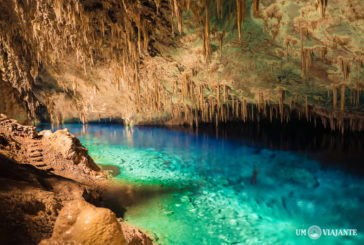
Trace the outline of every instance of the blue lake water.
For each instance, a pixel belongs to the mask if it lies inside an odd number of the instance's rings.
[[[319,244],[364,244],[363,230],[364,224],[364,180],[360,177],[320,163],[299,152],[274,150],[254,147],[242,140],[230,139],[220,139],[212,135],[190,133],[159,128],[139,127],[129,128],[119,125],[90,125],[84,130],[80,124],[63,125],[80,138],[81,142],[88,148],[90,154],[98,164],[114,165],[120,167],[120,173],[115,179],[121,179],[128,184],[140,186],[146,185],[173,191],[163,192],[128,208],[124,218],[130,223],[153,234],[159,244]],[[315,224],[323,229],[357,229],[358,236],[327,236],[323,234],[316,240],[309,238],[302,230],[306,229]]]

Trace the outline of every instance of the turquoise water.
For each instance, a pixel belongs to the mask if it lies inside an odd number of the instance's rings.
[[[135,127],[131,129],[118,125],[90,125],[83,131],[81,125],[65,125],[70,131],[78,136],[98,164],[111,164],[120,167],[120,173],[116,178],[121,179],[130,184],[140,186],[147,185],[166,190],[128,208],[124,218],[130,223],[153,234],[159,244],[364,244],[362,229],[364,224],[364,182],[361,178],[334,168],[322,167],[320,163],[297,152],[275,151],[263,148],[250,147],[247,142],[230,139],[219,139],[210,135],[194,134],[158,128]],[[306,229],[315,224],[323,229],[357,229],[358,236],[322,236],[315,241],[296,229]]]

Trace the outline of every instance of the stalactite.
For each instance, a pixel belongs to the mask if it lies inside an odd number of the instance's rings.
[[[303,51],[304,53],[303,48],[303,34],[304,30],[301,26],[300,29],[300,55],[302,66],[302,71],[303,69],[303,54],[304,56]]]
[[[235,117],[238,118],[239,118],[239,102],[237,98],[235,108]]]
[[[199,120],[196,108],[194,111],[194,118],[196,129],[198,126],[198,122]]]
[[[251,114],[251,121],[254,121],[255,114],[254,110],[255,106],[254,104],[251,104],[251,109],[252,107]]]
[[[212,122],[214,110],[215,105],[214,107],[214,103],[213,98],[212,95],[209,99],[210,103],[209,116],[209,121]]]
[[[316,0],[316,1],[320,7],[321,18],[322,16],[324,19],[325,15],[326,9],[327,8],[328,0]]]
[[[281,121],[283,121],[283,113],[284,105],[285,91],[282,89],[281,88],[278,92],[279,108],[279,112],[281,117]]]
[[[210,61],[211,55],[210,35],[210,23],[209,6],[209,0],[205,0],[205,14],[204,31],[205,51],[205,58],[206,62]]]
[[[258,13],[259,11],[259,0],[253,0],[253,11],[255,17]]]
[[[156,7],[157,11],[157,15],[159,15],[159,11],[161,6],[161,0],[154,0]]]
[[[221,105],[220,96],[220,87],[219,83],[216,87],[216,94],[217,106],[219,109]]]
[[[174,2],[174,12],[175,18],[176,16],[178,30],[181,35],[182,33],[182,16],[181,9],[178,4],[179,1],[177,0],[173,0]]]
[[[247,110],[247,102],[246,100],[242,98],[241,108],[242,118],[245,123],[247,120],[248,113]]]
[[[264,101],[263,92],[260,91],[258,94],[258,112],[262,112],[260,111],[263,110],[264,105]]]
[[[337,106],[337,88],[335,85],[333,88],[333,109],[336,110]]]
[[[284,45],[286,46],[286,62],[290,61],[289,60],[289,50],[290,40],[286,38],[284,41]]]
[[[341,85],[341,109],[342,113],[344,111],[345,103],[345,91],[346,89],[344,84],[342,87]]]
[[[216,38],[217,38],[219,44],[219,48],[220,56],[221,58],[222,54],[223,42],[225,35],[225,31],[221,32],[220,32],[216,34]]]
[[[227,99],[227,87],[225,83],[223,86],[223,102],[226,103]]]
[[[360,81],[360,71],[362,62],[361,59],[357,59],[357,71],[358,81],[357,81],[359,85]]]
[[[270,118],[270,122],[274,121],[273,120],[273,108],[274,107],[270,106],[270,113],[269,111]]]
[[[216,0],[216,4],[217,14],[216,13],[217,19],[222,19],[223,15],[223,0]]]
[[[149,40],[147,26],[146,27],[146,22],[144,21],[142,21],[142,28],[143,40],[144,44],[143,42],[143,47],[145,51],[146,52],[147,52]]]
[[[305,96],[305,112],[306,120],[309,120],[309,111],[308,100],[308,96]]]
[[[325,47],[321,47],[320,52],[321,60],[324,61],[325,61],[327,52],[327,48]]]
[[[241,39],[241,19],[242,21],[241,12],[241,2],[240,0],[236,0],[236,4],[237,18],[236,16],[237,26],[238,30],[239,40]]]
[[[186,6],[188,12],[190,10],[190,6],[191,0],[186,0]],[[221,0],[221,1],[222,1],[223,0]]]
[[[246,0],[236,0],[236,5],[237,17],[236,17],[238,32],[239,40],[241,40],[241,32],[242,26],[244,29],[244,23],[246,11]]]
[[[302,59],[301,57],[302,65],[302,78],[305,78],[309,72],[310,68],[312,65],[312,61],[311,57],[312,51],[311,49],[304,48],[302,54]]]
[[[338,60],[339,65],[345,79],[348,79],[349,78],[350,70],[350,60],[346,59],[342,57],[339,57]]]

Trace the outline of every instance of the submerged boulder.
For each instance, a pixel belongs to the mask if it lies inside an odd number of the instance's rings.
[[[290,167],[285,167],[278,170],[278,177],[283,180],[287,182],[288,181],[292,183],[300,185],[306,188],[314,188],[320,185],[316,177],[311,173],[305,169]]]
[[[113,245],[119,245],[128,244],[126,241],[122,232],[120,224],[117,220],[115,213],[108,209],[104,208],[98,208],[82,200],[76,200],[66,203],[60,212],[55,224],[54,230],[51,238],[42,241],[39,245],[60,244],[72,244]]]

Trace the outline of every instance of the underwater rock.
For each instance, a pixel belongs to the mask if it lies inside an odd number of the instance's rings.
[[[152,245],[153,243],[151,239],[145,234],[137,228],[129,225],[124,222],[120,222],[122,231],[124,235],[125,239],[129,245]],[[158,238],[155,234],[153,239],[158,240]]]
[[[103,170],[108,172],[111,177],[115,177],[119,175],[120,173],[120,167],[113,165],[106,165],[102,164],[104,165],[100,165],[102,169]]]
[[[127,244],[118,221],[117,221],[116,216],[111,210],[103,208],[98,208],[84,201],[78,200],[67,202],[60,212],[56,221],[52,237],[41,242],[40,245],[53,244],[92,244],[96,245],[98,244],[103,245],[107,244],[114,245],[122,245]]]
[[[319,186],[319,183],[316,177],[308,171],[304,169],[290,167],[286,167],[278,170],[277,172],[279,179],[280,179],[287,182],[292,182],[292,183],[300,185],[306,188],[314,188]]]

